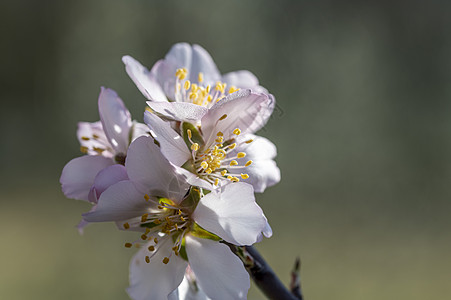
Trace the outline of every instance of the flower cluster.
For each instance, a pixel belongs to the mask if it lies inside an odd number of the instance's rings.
[[[239,258],[230,250],[229,245],[251,245],[273,234],[262,210],[256,202],[254,192],[260,193],[280,180],[280,172],[274,161],[277,149],[269,140],[254,133],[266,124],[274,108],[275,100],[249,71],[239,71],[221,75],[209,54],[200,46],[181,43],[173,46],[165,58],[157,62],[150,71],[130,56],[122,57],[127,73],[148,100],[143,124],[132,120],[130,114],[117,94],[111,89],[102,88],[98,101],[100,121],[93,123],[79,122],[77,134],[83,155],[70,161],[64,168],[60,180],[64,194],[69,198],[87,201],[92,204],[91,210],[84,214],[79,226],[80,232],[89,223],[114,221],[120,230],[136,231],[137,240],[124,242],[127,248],[140,248],[130,263],[130,286],[127,291],[132,299],[245,299],[250,285],[249,276]]]

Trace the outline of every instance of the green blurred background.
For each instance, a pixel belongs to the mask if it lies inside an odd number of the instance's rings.
[[[250,69],[276,97],[278,106],[271,120],[260,134],[269,138],[279,147],[277,161],[282,173],[282,182],[257,197],[274,228],[274,235],[257,246],[286,284],[296,255],[301,257],[303,290],[307,299],[442,299],[451,294],[450,220],[451,174],[451,4],[444,1],[314,1],[187,1],[101,0],[57,1],[7,0],[0,2],[1,119],[0,218],[0,299],[127,299],[128,263],[134,251],[122,246],[133,237],[116,230],[113,224],[91,225],[81,237],[75,228],[81,213],[90,209],[86,203],[67,199],[62,194],[58,180],[64,164],[81,153],[75,135],[77,121],[98,121],[97,98],[101,85],[116,89],[137,120],[141,120],[146,101],[125,73],[120,57],[128,53],[150,67],[168,51],[172,44],[182,41],[200,44],[210,52],[222,72]],[[262,294],[252,286],[249,299],[263,299]]]

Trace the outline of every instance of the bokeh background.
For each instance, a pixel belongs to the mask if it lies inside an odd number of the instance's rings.
[[[89,204],[64,198],[60,189],[59,176],[64,164],[81,153],[75,135],[77,121],[98,121],[97,98],[101,85],[116,89],[136,119],[141,121],[145,100],[125,73],[121,58],[125,54],[132,55],[150,67],[168,51],[172,44],[182,41],[200,44],[210,52],[222,72],[250,69],[276,97],[278,106],[271,120],[260,134],[269,138],[279,147],[277,161],[282,173],[282,182],[257,197],[274,228],[274,235],[257,246],[284,282],[289,283],[289,273],[297,255],[302,258],[302,284],[306,299],[443,299],[451,294],[450,200],[451,196],[451,4],[444,1],[271,1],[208,1],[92,0],[60,1],[7,0],[0,2],[1,42],[0,177],[0,299],[127,299],[128,264],[133,252],[122,245],[132,237],[116,230],[114,223],[89,226],[82,237],[75,228],[81,213],[89,209]],[[263,299],[263,295],[252,286],[249,299]]]

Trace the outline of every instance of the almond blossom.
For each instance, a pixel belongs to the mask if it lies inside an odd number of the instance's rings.
[[[151,130],[152,134],[161,145],[161,150],[171,163],[179,167],[178,170],[186,175],[191,184],[209,189],[214,189],[230,182],[237,182],[241,180],[253,185],[256,192],[261,192],[280,181],[280,171],[274,161],[276,154],[276,147],[268,139],[251,134],[262,126],[267,120],[266,105],[270,95],[255,93],[250,90],[240,90],[216,103],[204,114],[196,126],[186,122],[181,123],[179,129],[180,134],[168,123],[149,111],[145,113],[144,120]]]
[[[130,266],[130,286],[127,291],[132,299],[165,299],[181,284],[189,262],[190,268],[195,275],[200,288],[211,299],[245,299],[250,285],[249,276],[239,258],[222,241],[237,245],[250,245],[260,240],[262,234],[269,226],[261,208],[256,204],[252,186],[245,183],[234,183],[205,194],[199,189],[188,184],[185,179],[163,155],[152,137],[139,137],[130,146],[125,164],[129,179],[115,183],[101,193],[96,210],[82,215],[87,222],[115,221],[121,229],[142,232],[140,240],[125,243],[125,247],[139,246],[139,250],[132,260]]]
[[[98,105],[100,121],[92,123],[84,122],[79,122],[78,127],[77,136],[81,144],[80,151],[87,155],[76,158],[67,163],[62,172],[60,180],[63,192],[68,198],[93,202],[97,202],[97,197],[100,193],[92,190],[95,179],[101,170],[116,164],[124,164],[128,147],[131,141],[142,135],[148,135],[148,129],[145,125],[132,120],[129,112],[115,91],[102,87],[98,101]],[[114,172],[104,172],[112,177],[119,177],[124,178],[124,170],[116,167]]]
[[[169,120],[194,122],[198,120],[218,101],[232,94],[241,89],[250,89],[254,92],[267,94],[267,90],[259,85],[258,80],[251,72],[244,70],[229,73],[221,75],[209,53],[199,45],[191,45],[184,43],[179,43],[174,45],[164,59],[157,62],[150,71],[130,56],[124,56],[123,61],[126,67],[126,71],[146,98],[152,101],[147,102],[152,110]],[[269,97],[266,106],[269,116],[274,108],[274,97]]]

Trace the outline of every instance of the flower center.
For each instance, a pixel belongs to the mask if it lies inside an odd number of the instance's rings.
[[[175,75],[176,79],[175,92],[175,101],[180,102],[187,102],[206,107],[211,107],[212,105],[226,96],[231,94],[239,89],[233,86],[231,86],[227,91],[227,84],[219,81],[213,86],[204,84],[203,72],[198,73],[197,83],[192,82],[186,78],[188,77],[188,70],[185,68],[181,68],[176,71]]]
[[[192,141],[192,133],[189,128],[187,131],[189,141],[191,142],[192,158],[195,172],[202,178],[212,184],[218,186],[221,181],[227,181],[236,182],[240,181],[240,177],[243,179],[248,179],[250,175],[243,173],[237,173],[235,169],[246,167],[252,164],[251,160],[240,166],[237,159],[246,157],[246,152],[239,152],[234,155],[230,154],[237,146],[235,140],[235,136],[224,142],[224,134],[219,131],[216,134],[216,138],[213,144],[208,147],[204,146],[201,149],[198,144]],[[233,135],[238,136],[241,134],[241,130],[237,128],[232,131]],[[250,139],[239,143],[239,145],[251,143],[254,140]],[[223,119],[227,117],[226,114],[219,119]]]
[[[154,198],[146,194],[144,197],[145,201],[149,203],[149,212],[144,214],[139,218],[132,219],[122,225],[124,229],[128,229],[132,227],[137,228],[145,228],[145,232],[141,235],[141,239],[130,243],[125,243],[125,247],[130,248],[134,245],[139,248],[146,242],[149,253],[145,258],[146,263],[149,263],[151,258],[157,253],[160,247],[157,244],[161,245],[170,242],[174,243],[171,254],[163,258],[163,263],[167,264],[172,254],[179,255],[184,236],[190,231],[193,222],[189,219],[190,211],[183,207],[166,198]]]

